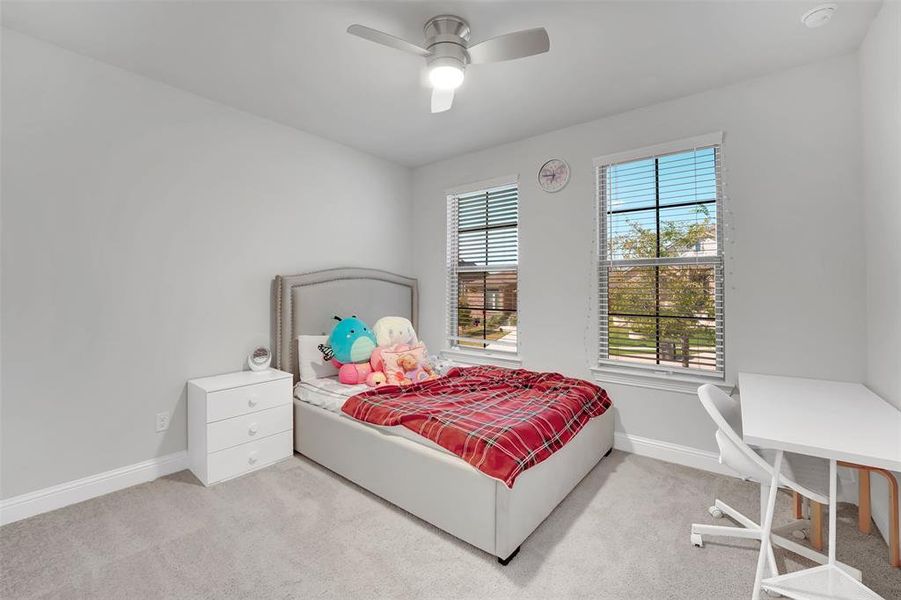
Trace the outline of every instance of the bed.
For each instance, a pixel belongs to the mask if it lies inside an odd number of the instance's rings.
[[[295,387],[294,412],[294,450],[390,502],[458,538],[497,557],[505,565],[518,551],[521,544],[613,446],[613,410],[590,420],[561,450],[519,475],[512,488],[480,472],[455,455],[401,427],[379,427],[360,422],[340,412],[341,398],[329,397],[327,381],[311,386],[302,384]],[[276,368],[293,373],[298,384],[297,335],[325,334],[332,328],[334,314],[353,314],[370,323],[385,315],[405,316],[418,326],[418,291],[417,280],[375,269],[340,268],[287,276],[277,276],[273,286],[273,305],[276,345],[275,358]]]

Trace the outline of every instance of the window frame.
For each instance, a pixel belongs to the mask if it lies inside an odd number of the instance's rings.
[[[725,342],[725,257],[724,235],[725,223],[722,156],[723,136],[722,131],[594,158],[596,182],[595,198],[596,240],[595,257],[598,288],[597,309],[598,354],[596,364],[591,370],[599,381],[625,384],[692,393],[703,383],[713,383],[730,390],[726,385]],[[716,229],[717,249],[716,256],[637,259],[613,259],[608,256],[608,209],[606,203],[606,168],[620,163],[657,158],[671,154],[698,150],[716,147],[716,200],[709,203],[716,207]],[[698,368],[659,364],[646,364],[610,358],[608,352],[608,319],[610,314],[608,304],[608,269],[612,266],[660,266],[667,263],[685,265],[695,264],[714,267],[714,296],[716,370],[709,371]],[[652,207],[656,214],[668,205],[661,206],[658,194]]]
[[[513,351],[506,351],[460,345],[457,330],[457,322],[459,274],[469,272],[499,272],[514,273],[518,289],[520,233],[519,175],[510,175],[472,183],[446,190],[447,212],[447,229],[446,320],[445,349],[441,354],[456,361],[472,364],[492,364],[515,367],[520,365],[521,338],[520,309],[518,295],[516,308],[517,326],[517,340]],[[513,264],[498,265],[482,269],[474,268],[460,269],[458,264],[459,234],[457,203],[460,197],[515,186],[517,190],[517,215],[516,219],[517,241],[517,262]]]

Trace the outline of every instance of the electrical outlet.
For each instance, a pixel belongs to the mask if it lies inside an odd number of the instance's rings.
[[[170,412],[161,412],[156,415],[156,431],[159,432],[165,431],[169,428],[170,420]]]

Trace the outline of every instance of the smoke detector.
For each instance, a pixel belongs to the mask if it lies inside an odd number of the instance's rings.
[[[808,11],[801,16],[801,22],[807,27],[812,29],[821,27],[831,20],[837,8],[837,4],[833,3],[826,3],[818,6]]]

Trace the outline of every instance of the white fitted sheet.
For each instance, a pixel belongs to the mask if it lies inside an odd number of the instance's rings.
[[[343,405],[351,396],[373,389],[364,384],[356,385],[341,384],[336,377],[327,377],[307,380],[299,382],[295,387],[295,397],[302,402],[313,405],[339,415],[345,418],[372,428],[386,435],[402,437],[427,447],[455,456],[451,452],[428,439],[402,426],[396,426],[390,427],[375,425],[354,419],[341,411]]]
[[[335,413],[341,413],[341,409],[346,400],[352,396],[371,389],[366,384],[353,385],[341,384],[336,377],[327,377],[325,378],[318,378],[301,381],[295,386],[295,397],[302,401],[319,407]]]

